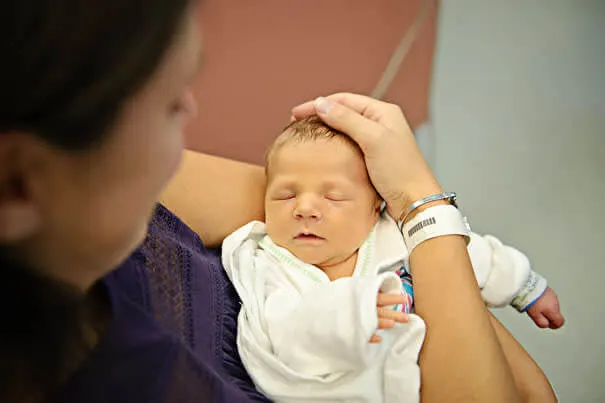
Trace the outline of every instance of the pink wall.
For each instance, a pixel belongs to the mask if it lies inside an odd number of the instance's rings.
[[[309,0],[298,2],[278,0],[252,1],[220,0],[204,0],[200,15],[206,52],[205,68],[194,86],[200,103],[200,115],[188,129],[187,141],[189,148],[249,162],[261,163],[265,147],[288,121],[290,108],[299,102],[336,91],[349,91],[369,94],[376,84],[392,53],[420,7],[422,0],[375,0],[371,1],[339,0]],[[428,96],[435,37],[435,4],[430,16],[385,98],[402,106],[413,127],[427,118]]]

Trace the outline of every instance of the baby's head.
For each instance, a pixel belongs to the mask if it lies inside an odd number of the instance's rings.
[[[309,117],[292,123],[276,138],[267,151],[266,158],[267,189],[265,197],[267,233],[276,244],[287,249],[304,262],[321,267],[327,267],[344,261],[355,253],[369,234],[379,216],[381,201],[369,179],[361,150],[349,137],[328,127],[318,117]]]

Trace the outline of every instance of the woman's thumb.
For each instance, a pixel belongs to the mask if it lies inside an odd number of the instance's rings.
[[[330,110],[332,110],[335,104],[334,102],[326,98],[322,97],[318,97],[314,102],[314,106],[318,115],[322,115],[326,116],[329,114]]]
[[[326,124],[348,135],[364,149],[367,145],[368,139],[380,129],[378,124],[366,118],[360,114],[343,105],[323,97],[319,97],[314,102],[314,107],[317,114]]]

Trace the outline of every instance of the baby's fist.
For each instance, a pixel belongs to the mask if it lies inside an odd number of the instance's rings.
[[[538,327],[543,328],[557,329],[564,325],[565,320],[560,311],[559,303],[557,295],[549,286],[540,298],[527,310],[527,314],[529,315]]]

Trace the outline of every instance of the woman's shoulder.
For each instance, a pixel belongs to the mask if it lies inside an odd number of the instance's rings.
[[[171,331],[177,331],[185,336],[187,341],[194,343],[189,334],[192,330],[192,319],[193,299],[199,307],[211,305],[211,299],[217,297],[215,290],[218,278],[222,276],[222,269],[219,250],[206,248],[196,233],[165,207],[158,204],[150,220],[145,240],[123,264],[103,279],[108,288],[127,296],[131,301],[156,317],[161,325]],[[205,281],[201,282],[199,277],[204,277]]]
[[[191,345],[197,344],[194,335],[195,319],[204,321],[217,314],[217,307],[213,300],[219,297],[216,289],[222,274],[219,250],[205,248],[199,236],[162,205],[158,205],[150,221],[146,238],[137,250],[117,269],[108,275],[104,280],[109,288],[126,296],[134,303],[153,315],[163,328],[183,336],[184,341]],[[204,332],[212,332],[214,326],[210,325]]]

